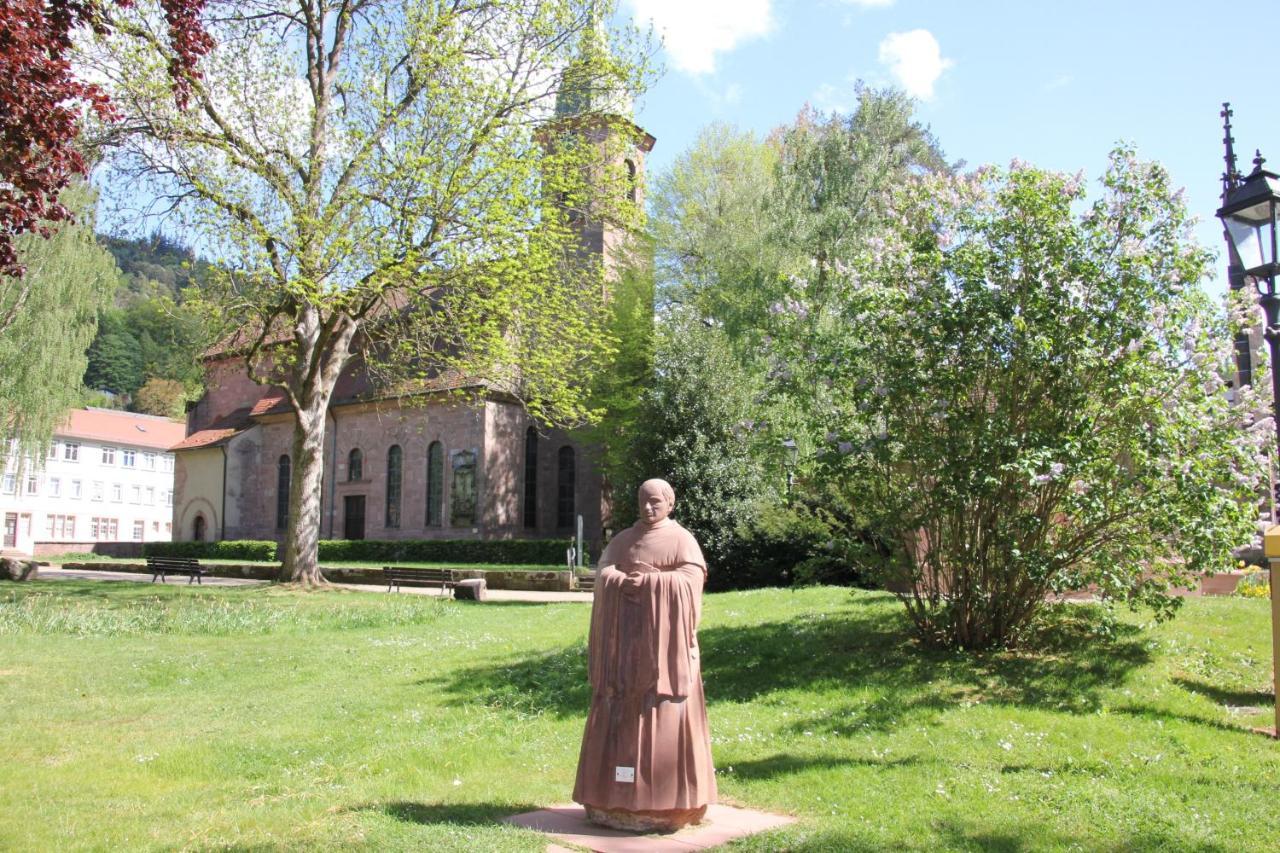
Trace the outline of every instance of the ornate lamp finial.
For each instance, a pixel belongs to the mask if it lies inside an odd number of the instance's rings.
[[[1234,139],[1231,132],[1231,119],[1233,112],[1228,101],[1224,103],[1220,115],[1224,121],[1224,137],[1226,172],[1222,175],[1223,187],[1222,197],[1225,202],[1228,192],[1238,186],[1241,181],[1241,176],[1238,170],[1236,156],[1234,152]]]

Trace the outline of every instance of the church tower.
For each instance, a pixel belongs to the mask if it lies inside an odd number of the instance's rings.
[[[657,140],[633,122],[633,101],[610,63],[604,24],[593,6],[589,13],[593,22],[584,32],[577,56],[562,72],[556,98],[554,119],[550,124],[554,137],[570,133],[596,147],[599,158],[590,180],[595,191],[609,195],[604,204],[575,205],[570,200],[562,199],[580,236],[585,253],[603,257],[607,280],[616,277],[631,248],[632,238],[644,218],[645,157]]]

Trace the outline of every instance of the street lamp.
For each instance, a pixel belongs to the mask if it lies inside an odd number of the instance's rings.
[[[1280,295],[1276,293],[1277,259],[1277,215],[1280,210],[1280,176],[1262,168],[1265,161],[1258,151],[1253,172],[1237,185],[1232,174],[1233,156],[1228,148],[1228,172],[1222,206],[1216,214],[1223,222],[1242,269],[1244,278],[1253,282],[1265,317],[1263,335],[1269,346],[1273,389],[1273,420],[1277,441],[1277,461],[1280,462]],[[1274,526],[1264,536],[1264,552],[1268,558],[1272,613],[1273,653],[1273,688],[1276,700],[1274,736],[1280,737],[1280,593],[1277,566],[1280,561],[1280,527]]]

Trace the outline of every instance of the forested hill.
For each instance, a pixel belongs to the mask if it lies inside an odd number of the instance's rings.
[[[99,235],[99,242],[110,252],[120,270],[119,281],[110,306],[99,313],[97,334],[88,352],[88,365],[84,378],[88,402],[154,414],[180,417],[186,400],[197,398],[202,390],[199,357],[206,345],[203,322],[186,305],[185,291],[204,282],[210,265],[197,259],[189,247],[157,233],[149,238],[130,240]]]

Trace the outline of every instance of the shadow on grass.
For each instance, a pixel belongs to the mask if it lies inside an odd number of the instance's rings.
[[[1189,692],[1202,695],[1219,705],[1231,707],[1254,707],[1265,708],[1273,704],[1275,697],[1270,690],[1233,690],[1195,679],[1176,677],[1171,681]]]
[[[801,613],[791,619],[750,624],[703,627],[700,633],[705,688],[709,704],[751,702],[784,690],[816,690],[848,695],[860,692],[874,698],[852,703],[824,717],[796,722],[796,728],[886,729],[960,705],[992,702],[1087,713],[1100,707],[1102,691],[1123,683],[1131,671],[1151,660],[1137,628],[1122,625],[1100,632],[1101,616],[1080,607],[1056,609],[1044,628],[1023,651],[970,653],[925,649],[913,641],[909,625],[898,604],[887,599],[860,596],[835,611]],[[445,673],[419,683],[439,687],[453,706],[480,705],[527,714],[551,713],[562,717],[584,715],[590,701],[584,642],[511,661],[485,664]]]
[[[734,762],[730,767],[719,768],[727,775],[746,780],[770,779],[777,776],[801,773],[813,770],[829,770],[844,767],[874,768],[881,770],[916,766],[927,762],[917,755],[898,758],[881,758],[841,756],[837,757],[821,756],[798,756],[787,753],[781,753],[764,759]]]
[[[1050,830],[1043,824],[1022,823],[998,830],[978,828],[958,820],[936,820],[927,830],[922,826],[920,835],[908,849],[938,849],[983,851],[987,853],[1020,853],[1031,850],[1060,849],[1100,849],[1134,851],[1198,851],[1202,853],[1214,853],[1228,849],[1221,845],[1192,840],[1172,834],[1145,831],[1125,838],[1079,838]],[[808,834],[792,842],[785,830],[778,838],[793,853],[837,851],[841,853],[859,853],[892,849],[879,837],[870,838],[855,831],[837,830]],[[746,849],[758,849],[748,843]]]
[[[447,825],[464,826],[495,825],[506,817],[536,810],[542,807],[536,805],[503,803],[466,803],[444,804],[406,801],[381,802],[356,807],[352,811],[376,811],[405,823],[421,825]]]

